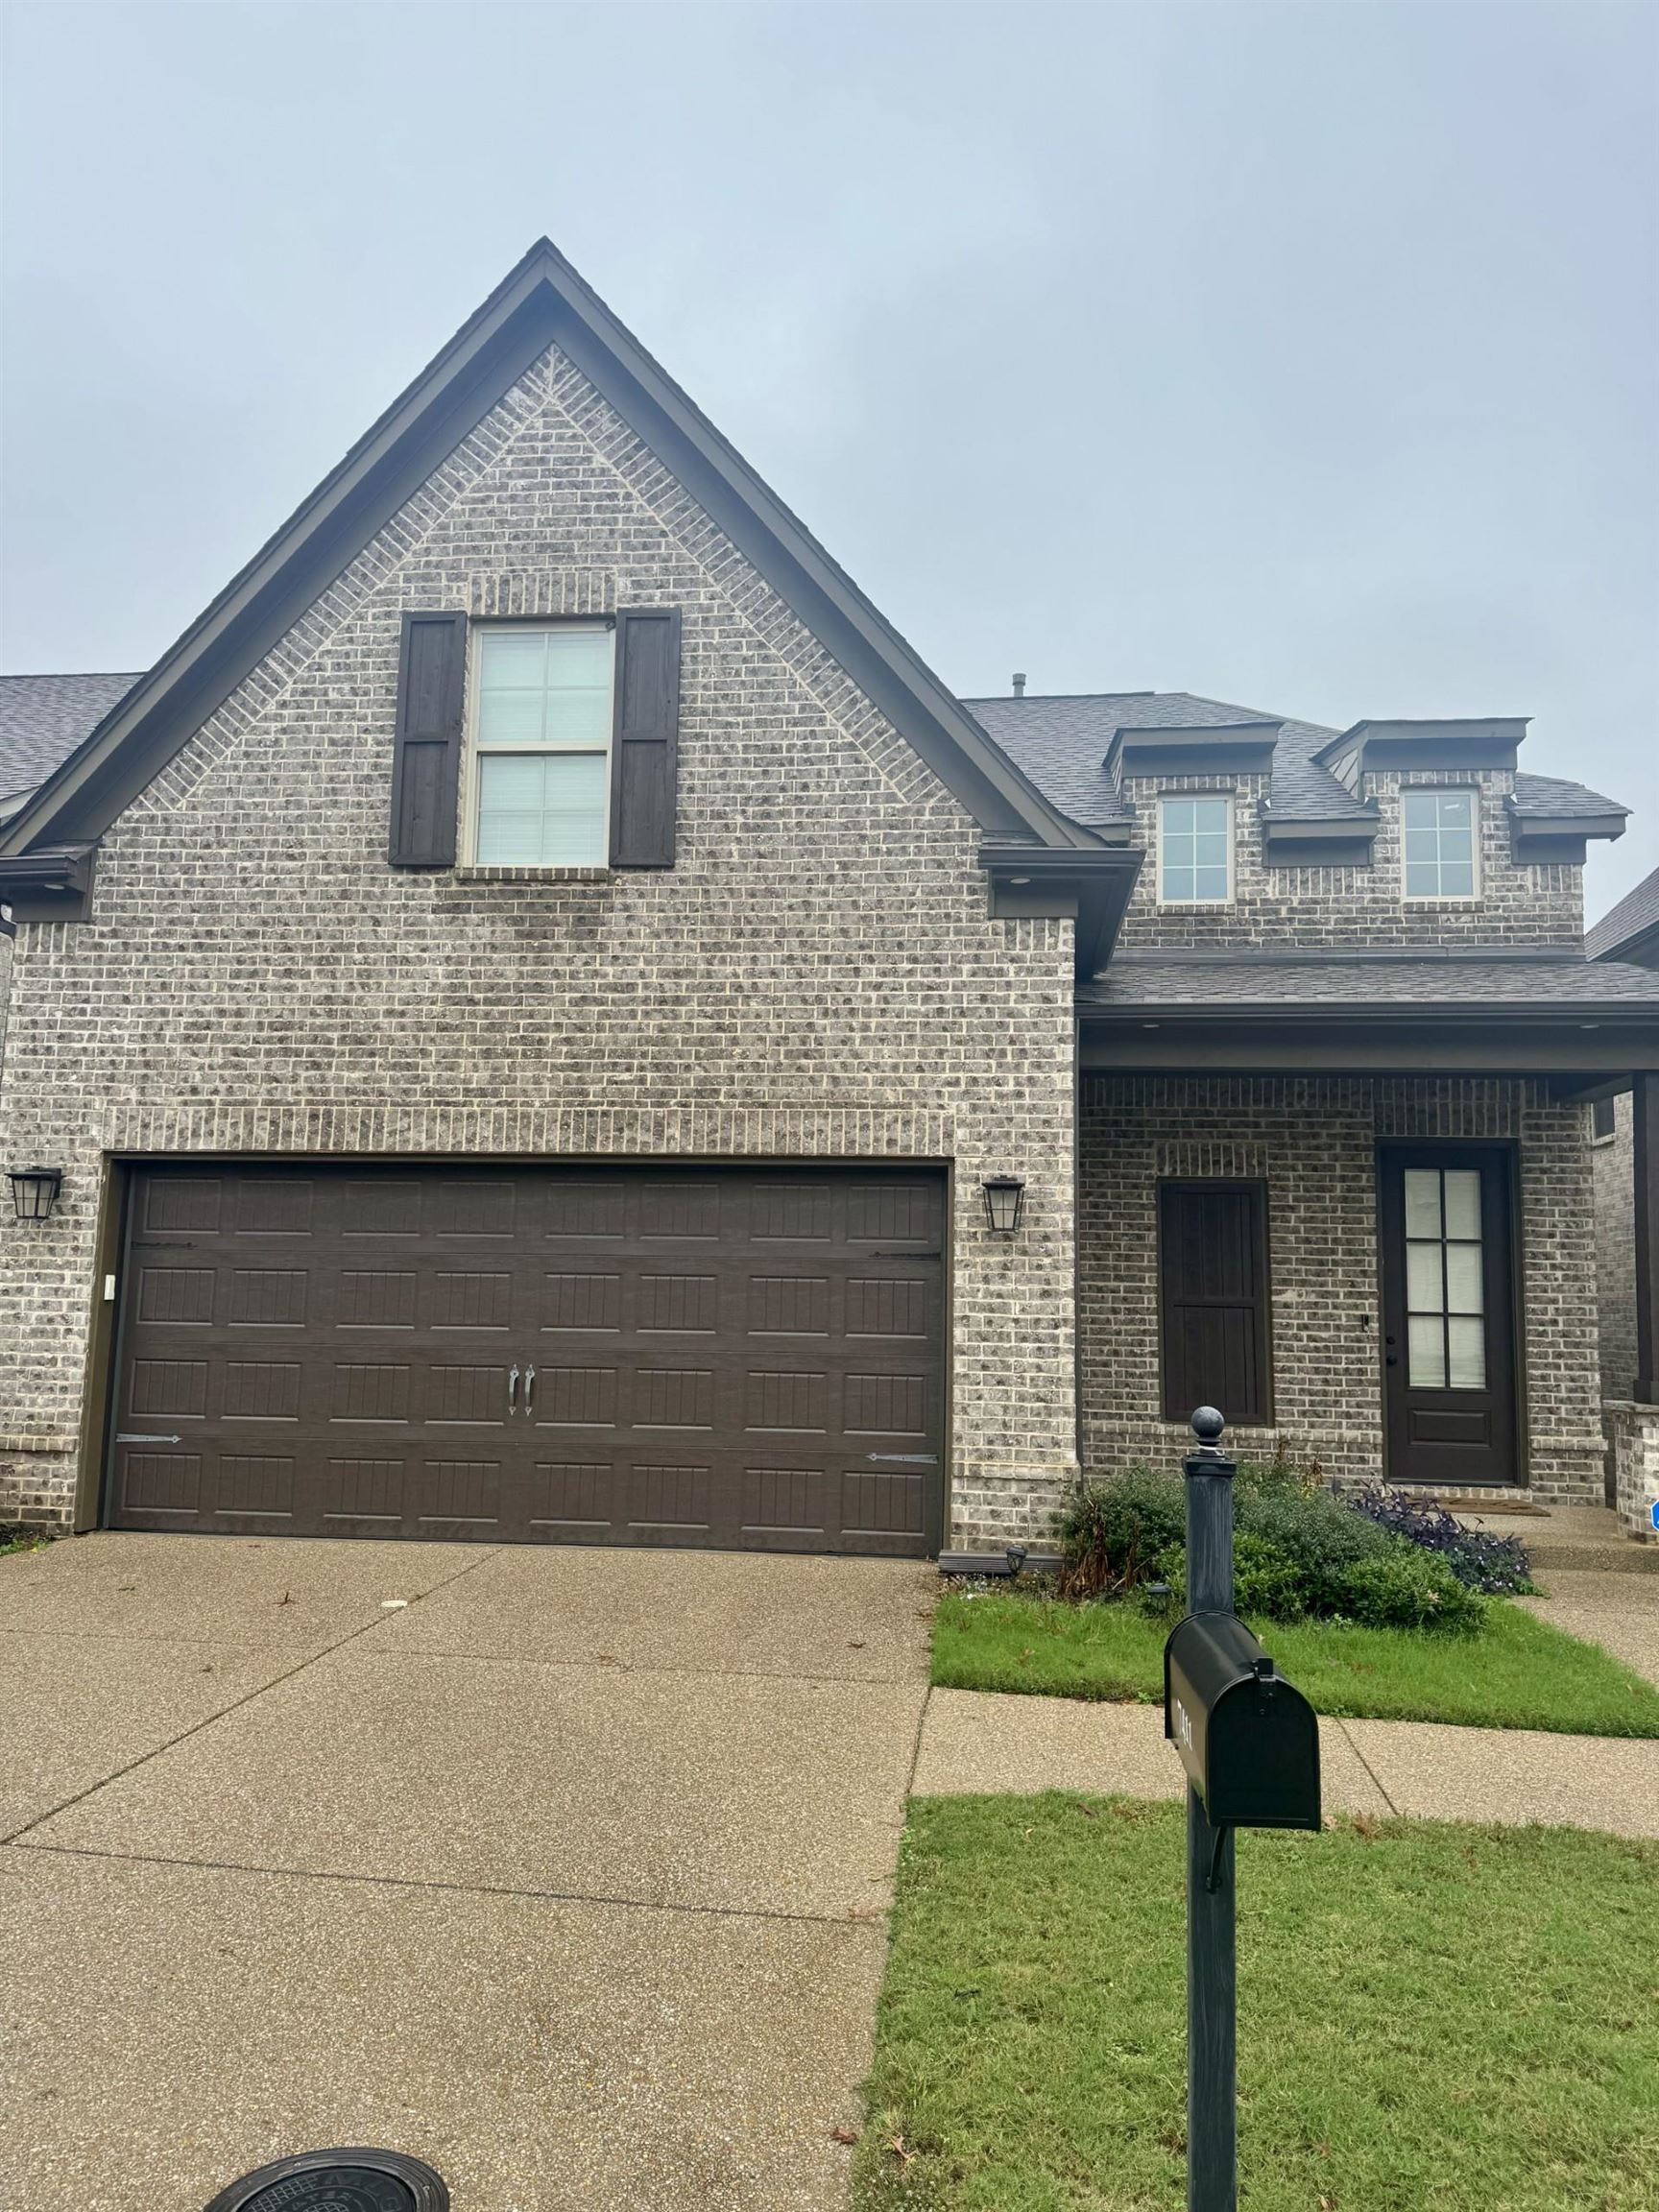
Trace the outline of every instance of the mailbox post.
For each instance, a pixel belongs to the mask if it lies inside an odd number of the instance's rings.
[[[1235,1895],[1235,1840],[1230,1827],[1214,1827],[1190,1777],[1188,1786],[1187,1848],[1189,2090],[1188,2104],[1189,2212],[1235,2212],[1237,2200],[1236,2092],[1237,2008]],[[1190,1419],[1198,1448],[1185,1459],[1188,1601],[1190,1614],[1232,1614],[1234,1604],[1234,1519],[1232,1483],[1237,1464],[1220,1452],[1224,1419],[1214,1407],[1201,1407]]]
[[[1212,1407],[1200,1407],[1190,1420],[1198,1447],[1185,1461],[1189,1614],[1172,1629],[1165,1647],[1166,1734],[1175,1743],[1188,1776],[1188,1843],[1189,2212],[1237,2212],[1236,2058],[1235,1828],[1241,1826],[1318,1830],[1320,1802],[1317,1720],[1306,1697],[1280,1675],[1257,1638],[1234,1614],[1233,1482],[1237,1465],[1219,1450],[1224,1417]]]

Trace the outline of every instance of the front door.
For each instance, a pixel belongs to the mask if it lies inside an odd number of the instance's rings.
[[[1510,1154],[1504,1147],[1402,1145],[1383,1148],[1380,1161],[1387,1471],[1390,1479],[1453,1489],[1519,1482],[1510,1172]]]

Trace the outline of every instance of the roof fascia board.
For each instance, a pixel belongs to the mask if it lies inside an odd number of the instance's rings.
[[[1358,752],[1367,762],[1438,766],[1442,763],[1507,753],[1511,757],[1527,733],[1529,717],[1458,717],[1444,718],[1359,720],[1317,749],[1311,757],[1327,766],[1345,753]]]
[[[0,854],[21,851],[43,834],[99,834],[461,440],[550,343],[559,345],[721,525],[987,831],[1088,851],[1100,841],[1054,808],[980,728],[553,248],[542,240],[135,689],[41,787],[0,835]]]
[[[1504,803],[1511,827],[1512,837],[1517,844],[1551,839],[1617,839],[1624,833],[1630,809],[1619,807],[1598,814],[1551,813],[1544,809],[1523,810],[1511,795]]]
[[[1078,982],[1088,982],[1109,961],[1144,855],[1139,848],[1118,845],[1089,852],[1067,852],[1032,845],[986,844],[978,855],[990,880],[992,917],[998,919],[1068,917],[1075,919],[1075,972]]]
[[[1154,727],[1123,725],[1114,731],[1102,765],[1117,782],[1164,775],[1267,773],[1271,770],[1275,746],[1284,724],[1262,719],[1234,724]]]
[[[1498,1008],[1489,1000],[1417,1001],[1396,1007],[1358,998],[1345,1002],[1280,1000],[1218,1005],[1214,1001],[1140,1001],[1106,1005],[1081,1000],[1077,1008],[1080,1021],[1104,1026],[1184,1026],[1271,1027],[1288,1024],[1338,1027],[1346,1023],[1361,1031],[1397,1022],[1427,1027],[1478,1025],[1506,1027],[1520,1024],[1591,1032],[1603,1024],[1650,1026],[1659,1041],[1659,986],[1650,1006],[1640,999],[1587,1001],[1516,1000]]]
[[[1524,1008],[1506,1020],[1486,1007],[1437,1008],[1431,1020],[1419,1005],[1383,1018],[1355,1009],[1328,1009],[1342,1020],[1310,1020],[1310,1008],[1181,1009],[1186,1019],[1171,1019],[1171,1009],[1151,1006],[1101,1022],[1098,1010],[1080,1003],[1079,1065],[1085,1072],[1200,1072],[1401,1074],[1438,1073],[1567,1074],[1600,1077],[1659,1070],[1659,1005],[1647,1016],[1640,1008],[1610,1010],[1590,1029],[1572,1009],[1568,1020],[1553,1019],[1555,1009]]]

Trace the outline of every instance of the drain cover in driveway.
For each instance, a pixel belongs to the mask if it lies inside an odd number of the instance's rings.
[[[448,2212],[449,2197],[441,2176],[421,2162],[395,2152],[356,2148],[305,2153],[270,2164],[243,2177],[214,2199],[205,2212]]]

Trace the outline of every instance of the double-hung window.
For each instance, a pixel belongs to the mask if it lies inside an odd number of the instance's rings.
[[[477,628],[473,727],[473,857],[480,866],[604,866],[609,858],[614,640],[610,624],[502,625]]]
[[[1407,900],[1472,900],[1477,894],[1477,794],[1471,789],[1442,790],[1407,788],[1402,795],[1404,844],[1404,894]]]
[[[1233,897],[1232,836],[1232,801],[1228,796],[1165,796],[1159,802],[1159,900],[1164,904],[1225,903]]]

